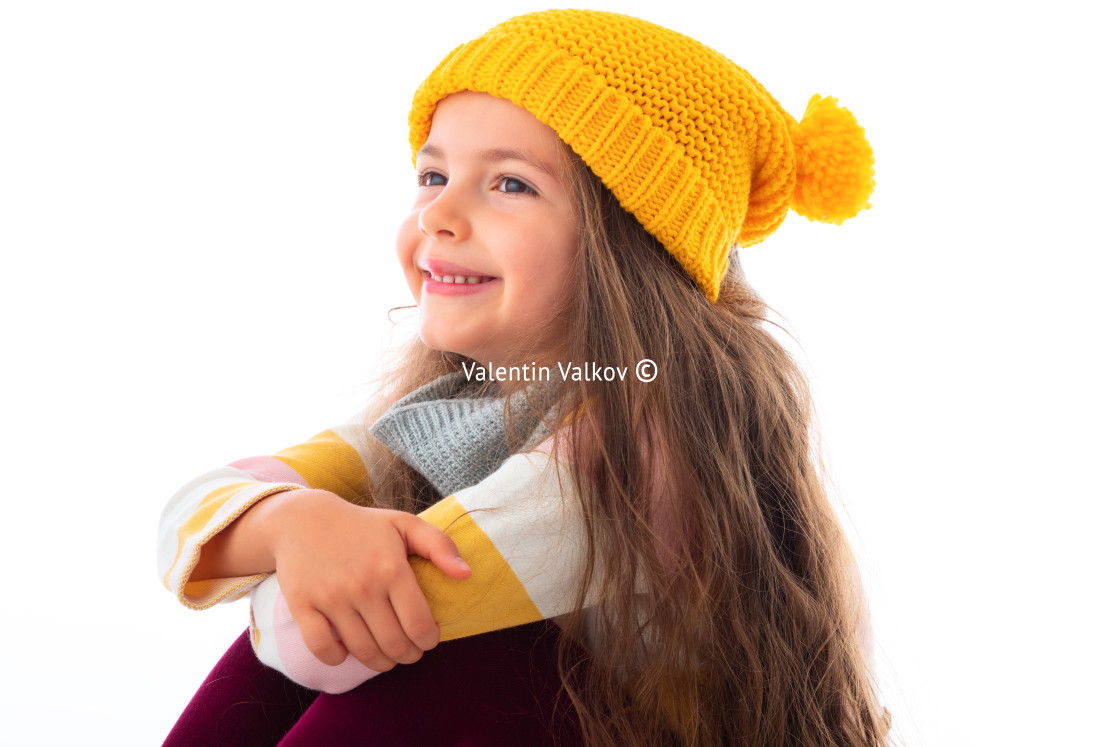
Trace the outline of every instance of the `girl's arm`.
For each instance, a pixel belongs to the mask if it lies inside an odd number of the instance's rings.
[[[308,442],[271,456],[242,460],[191,482],[175,496],[164,511],[160,533],[160,560],[165,584],[187,605],[198,609],[239,597],[277,571],[309,648],[326,663],[337,664],[351,651],[370,666],[386,669],[398,662],[412,662],[438,642],[439,632],[407,560],[410,554],[432,558],[443,571],[459,579],[471,573],[446,535],[412,514],[361,507],[351,503],[366,489],[368,456],[361,451],[361,425],[353,424],[321,433]]]
[[[369,454],[365,447],[360,420],[319,433],[308,441],[270,456],[244,459],[204,474],[187,484],[172,497],[161,514],[157,551],[160,574],[164,585],[185,605],[194,609],[205,609],[217,603],[238,599],[266,577],[268,568],[233,574],[194,573],[210,541],[261,500],[281,492],[308,488],[328,491],[348,501],[356,501],[367,489]],[[204,565],[203,571],[214,571]]]
[[[165,585],[186,605],[198,609],[239,598],[253,589],[253,642],[262,660],[309,686],[334,692],[349,689],[375,674],[351,656],[343,667],[331,667],[319,660],[305,643],[279,587],[268,552],[231,573],[223,572],[242,562],[222,555],[243,543],[229,541],[266,515],[300,489],[325,490],[353,501],[365,490],[370,456],[363,451],[364,436],[358,423],[320,433],[308,442],[271,456],[242,460],[198,478],[176,494],[163,514],[160,533],[160,565]],[[574,509],[575,495],[568,463],[539,452],[515,455],[486,480],[432,506],[419,517],[447,534],[475,573],[466,581],[453,581],[432,562],[420,557],[408,558],[443,640],[482,633],[570,612],[586,545],[582,523]],[[334,663],[342,659],[338,649],[324,657]],[[351,672],[340,685],[336,677],[346,671]]]

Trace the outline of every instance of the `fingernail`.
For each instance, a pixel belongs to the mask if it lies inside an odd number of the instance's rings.
[[[472,569],[470,567],[461,557],[457,556],[454,561],[463,569],[469,571]]]

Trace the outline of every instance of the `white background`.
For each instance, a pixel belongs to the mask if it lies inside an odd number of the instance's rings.
[[[153,548],[159,510],[177,486],[203,470],[297,442],[358,409],[378,368],[388,307],[409,302],[393,256],[394,232],[413,191],[405,116],[414,87],[448,50],[534,3],[396,3],[381,13],[365,2],[42,2],[0,5],[0,318],[3,481],[0,710],[2,744],[157,744],[247,616],[242,604],[196,614],[178,606],[157,580]],[[1115,59],[1106,59],[1106,23],[1077,4],[1001,3],[899,3],[816,3],[603,3],[693,35],[746,66],[797,117],[813,92],[835,95],[860,118],[877,152],[874,209],[838,229],[791,216],[777,234],[744,254],[752,281],[795,335],[815,386],[836,497],[848,517],[871,597],[884,699],[895,715],[898,737],[913,746],[1098,744],[1114,740],[1117,662],[1113,605],[1117,393],[1115,279]]]

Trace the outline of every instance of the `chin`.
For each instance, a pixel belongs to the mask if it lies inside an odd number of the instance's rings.
[[[431,330],[426,330],[422,327],[419,333],[420,340],[428,347],[433,350],[471,357],[470,353],[462,351],[462,345],[457,344],[454,336],[443,334],[437,331]]]

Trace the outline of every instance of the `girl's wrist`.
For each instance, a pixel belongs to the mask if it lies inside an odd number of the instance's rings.
[[[233,522],[203,545],[199,559],[191,575],[191,581],[254,575],[276,571],[277,552],[283,541],[285,532],[307,519],[299,515],[300,510],[319,508],[324,498],[333,498],[332,494],[320,490],[295,489],[266,496],[247,509]]]

